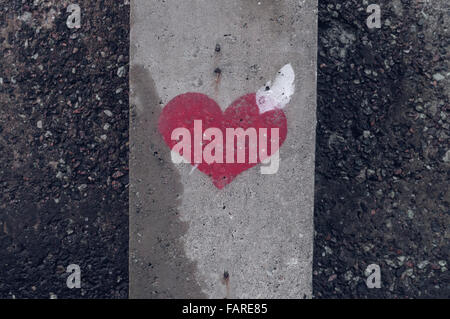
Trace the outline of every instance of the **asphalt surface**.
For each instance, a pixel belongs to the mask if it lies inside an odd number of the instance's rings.
[[[0,230],[0,298],[125,298],[128,294],[128,80],[127,72],[128,54],[129,6],[117,1],[77,1],[82,9],[82,29],[68,29],[67,24],[66,1],[2,1],[0,3],[0,105]],[[81,269],[81,289],[68,289],[66,285],[66,267],[71,264],[78,264]]]
[[[315,298],[424,298],[449,296],[449,182],[448,28],[449,10],[447,1],[381,1],[383,25],[381,29],[368,30],[365,24],[367,1],[319,1],[318,93],[316,162],[315,227],[313,293]],[[128,294],[128,63],[129,6],[126,1],[79,1],[82,11],[82,29],[70,31],[65,24],[67,1],[12,1],[0,0],[0,27],[0,293],[0,298],[126,298]],[[370,290],[364,284],[364,269],[371,263],[380,264],[382,288]],[[82,289],[67,289],[65,268],[74,262],[82,268]]]
[[[425,298],[450,296],[448,264],[449,258],[449,148],[448,60],[449,50],[449,5],[447,1],[404,1],[381,1],[382,28],[369,30],[366,25],[366,3],[362,1],[321,1],[319,11],[318,94],[318,118],[316,154],[315,230],[313,291],[316,298]],[[364,269],[373,262],[381,267],[381,289],[366,288]]]

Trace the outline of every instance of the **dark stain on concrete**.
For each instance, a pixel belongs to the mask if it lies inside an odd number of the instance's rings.
[[[130,298],[204,298],[200,285],[195,280],[196,265],[186,257],[181,237],[187,232],[187,224],[179,219],[178,207],[180,203],[183,189],[179,174],[170,157],[170,151],[163,141],[158,131],[157,124],[162,107],[154,82],[146,68],[141,65],[133,65],[130,71],[130,84],[132,89],[130,103],[131,108],[130,125],[130,258]]]

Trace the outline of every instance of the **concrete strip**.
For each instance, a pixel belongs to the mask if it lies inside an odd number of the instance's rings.
[[[317,20],[316,1],[230,0],[178,0],[159,1],[133,0],[131,12],[131,50],[130,197],[130,298],[302,298],[311,296],[313,223],[314,166],[316,111],[316,38]],[[278,71],[290,63],[295,73],[295,92],[284,109],[287,119],[287,137],[280,149],[280,167],[275,175],[260,174],[260,164],[243,172],[222,189],[215,188],[209,177],[188,164],[172,164],[169,148],[158,131],[157,123],[163,107],[176,96],[188,92],[200,92],[215,100],[223,111],[239,97],[257,91],[276,76]]]

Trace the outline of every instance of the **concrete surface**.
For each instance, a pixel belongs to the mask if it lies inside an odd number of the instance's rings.
[[[302,298],[311,296],[313,225],[314,164],[316,112],[316,36],[317,22],[316,1],[240,1],[200,0],[178,1],[154,1],[136,0],[131,2],[130,121],[130,298]],[[280,151],[280,169],[275,175],[261,175],[260,164],[244,172],[222,190],[215,188],[208,177],[188,164],[172,164],[169,150],[157,130],[157,121],[162,108],[175,96],[188,92],[198,92],[206,94],[215,100],[224,111],[236,98],[248,93],[255,92],[269,80],[273,79],[281,67],[289,63],[294,67],[296,79],[296,91],[285,110],[288,124],[288,136]],[[228,280],[224,280],[224,271],[229,274]],[[220,77],[215,71],[218,67],[221,71]],[[221,52],[215,52],[218,43]]]

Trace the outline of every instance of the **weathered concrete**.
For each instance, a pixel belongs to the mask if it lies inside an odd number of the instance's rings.
[[[178,0],[159,1],[133,0],[131,14],[131,114],[130,137],[130,298],[157,298],[171,297],[246,298],[301,298],[311,296],[312,265],[314,170],[316,90],[316,1],[230,0]],[[192,168],[190,164],[172,164],[170,157],[170,151],[158,132],[157,123],[162,108],[177,95],[188,92],[198,92],[206,94],[215,100],[224,111],[239,96],[257,91],[265,82],[274,78],[280,68],[289,63],[293,66],[296,78],[295,82],[296,90],[285,110],[289,135],[280,149],[280,169],[275,175],[262,175],[258,165],[242,173],[222,190],[217,189],[206,175]],[[224,280],[224,271],[229,273],[228,285]],[[218,67],[221,71],[220,77],[215,71]],[[219,44],[220,52],[215,51]]]

